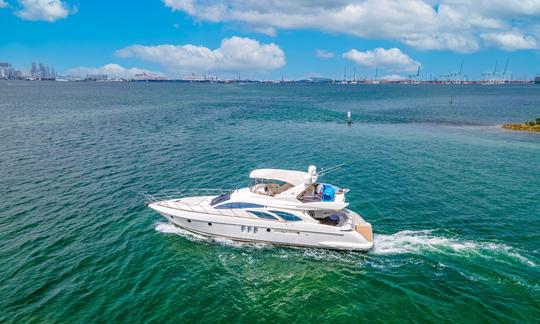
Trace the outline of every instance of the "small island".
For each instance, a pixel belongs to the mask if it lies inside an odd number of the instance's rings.
[[[520,124],[504,124],[502,127],[506,129],[516,130],[521,131],[525,131],[540,132],[540,118],[538,118],[534,121],[527,122]]]

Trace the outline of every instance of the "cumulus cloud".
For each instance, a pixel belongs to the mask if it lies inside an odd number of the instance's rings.
[[[158,63],[171,71],[180,72],[203,71],[230,71],[253,70],[257,71],[278,69],[285,65],[285,55],[278,45],[273,43],[267,44],[262,44],[255,39],[236,37],[223,39],[219,48],[213,50],[203,46],[198,46],[189,44],[185,45],[157,45],[153,46],[133,45],[116,51],[115,55],[119,57],[135,57],[147,61]]]
[[[76,7],[71,7],[63,1],[59,0],[19,0],[21,7],[15,14],[21,18],[27,20],[39,20],[44,21],[53,22],[59,19],[66,18],[68,15],[76,12]]]
[[[501,33],[487,33],[482,35],[482,38],[487,41],[487,42],[503,49],[511,51],[521,49],[535,49],[539,47],[538,39],[531,35],[524,35],[518,32],[503,32]]]
[[[328,59],[333,58],[335,53],[327,51],[322,49],[317,49],[316,52],[316,56],[321,58]]]
[[[447,0],[448,5],[464,7],[464,10],[470,11],[473,13],[477,13],[486,16],[500,17],[519,16],[536,16],[540,15],[540,1],[536,0]]]
[[[126,68],[121,66],[117,64],[109,64],[99,67],[78,67],[67,70],[65,74],[70,75],[84,77],[88,75],[96,74],[107,75],[110,77],[116,77],[128,79],[133,78],[137,74],[145,74],[151,76],[164,76],[163,73],[134,67],[135,68]]]
[[[416,70],[420,64],[420,63],[412,59],[397,48],[391,48],[387,50],[383,48],[376,48],[376,49],[363,52],[353,49],[343,54],[343,57],[352,61],[361,66],[372,68],[380,68],[388,71],[403,72],[411,72]]]
[[[214,22],[231,22],[243,24],[255,31],[262,32],[268,35],[274,35],[278,29],[317,29],[334,33],[344,33],[364,38],[387,39],[396,40],[413,47],[421,49],[447,49],[460,52],[473,52],[481,49],[483,38],[481,34],[503,32],[518,25],[525,32],[539,24],[538,19],[540,15],[540,0],[403,0],[304,0],[294,1],[284,0],[262,1],[234,0],[164,0],[165,5],[176,11],[182,11],[199,20]]]
[[[0,10],[1,8],[5,8],[9,5],[3,0],[0,0]]]
[[[395,74],[390,74],[392,75],[387,75],[380,77],[381,80],[390,81],[399,81],[406,80],[407,78],[403,76]]]

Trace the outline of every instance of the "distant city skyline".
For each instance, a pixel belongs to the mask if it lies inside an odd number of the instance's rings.
[[[533,79],[540,71],[540,0],[474,1],[470,0],[450,1],[395,1],[388,0],[295,2],[291,1],[251,2],[246,1],[148,0],[127,3],[83,0],[0,0],[0,26],[4,32],[0,34],[0,62],[10,62],[15,69],[31,76],[31,62],[43,62],[56,68],[56,75],[108,75],[127,79],[143,74],[159,77],[179,78],[206,74],[225,79],[235,79],[240,73],[244,78],[264,80],[293,80],[310,77],[373,79],[378,78],[400,79],[413,77],[422,80],[449,78],[480,80],[490,78]]]

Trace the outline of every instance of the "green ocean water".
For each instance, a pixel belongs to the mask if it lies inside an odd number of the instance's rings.
[[[0,322],[26,323],[85,322],[395,322],[537,322],[540,317],[540,134],[502,130],[498,125],[507,122],[520,122],[540,117],[540,86],[300,85],[229,85],[209,84],[0,82]],[[346,163],[346,168],[327,175],[324,180],[349,189],[350,206],[374,226],[375,248],[370,253],[342,252],[213,241],[182,232],[145,206],[143,194],[182,188],[232,188],[248,185],[248,171],[262,167],[306,169],[309,164],[325,167]],[[354,122],[349,128],[345,121],[346,111],[352,111]]]

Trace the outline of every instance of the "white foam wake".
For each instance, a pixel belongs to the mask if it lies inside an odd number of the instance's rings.
[[[158,222],[157,224],[156,222],[155,230],[162,233],[179,235],[189,240],[196,241],[202,241],[207,240],[207,238],[201,235],[195,234],[197,233],[190,232],[174,225],[172,223],[168,223]]]
[[[513,248],[507,245],[501,243],[487,242],[478,242],[463,240],[453,237],[438,236],[434,234],[435,230],[426,230],[416,231],[404,230],[391,235],[375,234],[374,247],[371,253],[380,255],[391,254],[412,253],[417,254],[425,252],[445,253],[449,254],[472,255],[489,258],[498,258],[502,256],[516,260],[530,266],[537,266],[534,262],[520,254]]]
[[[500,261],[517,261],[529,266],[535,267],[536,263],[520,254],[516,249],[502,243],[488,242],[477,242],[464,240],[454,237],[448,237],[440,235],[436,235],[436,230],[423,230],[417,231],[405,230],[392,234],[375,234],[374,247],[369,253],[373,255],[385,255],[409,253],[414,254],[433,253],[454,255],[462,257],[471,256],[496,259]],[[260,243],[250,243],[240,242],[219,238],[212,238],[200,235],[183,229],[167,222],[157,222],[154,230],[162,233],[179,235],[191,241],[195,241],[214,242],[226,246],[238,248],[252,248],[257,249],[270,248],[271,245]],[[338,259],[342,261],[345,256],[341,253],[337,253],[330,251],[315,249],[301,249],[305,256],[315,257],[317,259]]]
[[[377,234],[375,235],[373,253],[378,254],[386,254],[413,253],[428,250],[450,249],[455,250],[471,249],[475,248],[474,243],[468,242],[460,242],[459,240],[433,235],[434,230],[426,230],[416,231],[404,230],[391,235]]]

